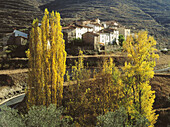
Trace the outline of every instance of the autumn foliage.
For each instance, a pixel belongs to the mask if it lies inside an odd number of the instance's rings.
[[[115,116],[117,111],[118,112],[123,110],[125,115],[124,122],[121,121],[123,125],[144,125],[139,123],[141,118],[147,121],[142,122],[152,127],[153,127],[158,117],[153,109],[153,105],[155,97],[155,93],[151,90],[151,86],[149,84],[150,79],[153,78],[154,74],[155,59],[159,57],[155,53],[156,49],[155,48],[156,42],[153,37],[149,36],[146,31],[141,31],[133,37],[131,36],[127,38],[126,42],[123,43],[123,49],[127,54],[129,59],[122,68],[116,67],[112,58],[106,59],[103,62],[100,68],[91,70],[88,66],[84,66],[84,61],[82,57],[79,58],[72,67],[70,72],[67,72],[67,81],[68,85],[63,92],[64,77],[66,69],[66,57],[65,46],[61,30],[60,19],[60,14],[52,12],[50,15],[46,8],[40,27],[39,24],[39,20],[35,19],[32,25],[31,37],[28,54],[29,62],[29,73],[27,93],[27,107],[29,108],[33,105],[46,105],[47,107],[52,103],[57,105],[57,107],[63,105],[65,109],[65,115],[71,116],[76,126],[92,126],[96,125],[98,115],[106,115],[108,118],[108,114]],[[84,52],[80,51],[80,56],[82,56]],[[110,112],[114,112],[116,113],[108,113]],[[106,118],[101,116],[100,118]]]
[[[124,85],[124,89],[125,99],[124,97],[125,104],[130,115],[132,119],[138,115],[138,114],[142,114],[144,116],[150,121],[152,127],[155,124],[158,117],[159,116],[155,114],[155,110],[153,110],[153,105],[155,97],[155,91],[151,90],[151,87],[149,83],[150,79],[154,77],[154,66],[156,65],[155,60],[155,59],[160,57],[156,53],[155,55],[156,47],[155,49],[156,42],[153,37],[149,36],[148,37],[148,32],[144,31],[141,31],[133,37],[132,36],[128,37],[126,41],[123,46],[125,51],[127,51],[130,62],[125,62],[125,66],[122,68],[124,73],[123,76],[122,80]]]
[[[60,14],[56,12],[52,12],[50,15],[48,11],[46,8],[44,15],[44,16],[41,22],[41,26],[39,26],[39,21],[40,20],[36,19],[33,21],[31,33],[30,38],[29,50],[27,54],[28,54],[29,62],[29,75],[28,79],[27,100],[27,106],[28,108],[33,105],[45,105],[47,106],[52,103],[52,104],[56,104],[57,106],[61,106],[63,95],[63,85],[66,66],[65,65],[66,61],[66,57],[65,44],[63,39],[63,35],[61,31],[62,29],[60,23]]]
[[[119,70],[113,63],[113,59],[105,59],[101,68],[102,69],[94,70],[93,74],[89,72],[83,72],[84,69],[82,57],[78,60],[73,68],[72,75],[73,73],[73,79],[78,81],[74,86],[69,86],[70,94],[68,94],[66,103],[66,107],[68,114],[75,118],[81,126],[90,125],[96,123],[96,117],[99,115],[103,115],[110,111],[113,112],[121,107],[125,107],[128,117],[126,120],[126,124],[131,125],[138,125],[139,119],[143,118],[148,120],[148,122],[143,122],[150,126],[154,126],[158,117],[153,109],[153,105],[155,97],[155,92],[151,90],[151,86],[149,85],[149,81],[154,75],[153,69],[155,65],[155,59],[159,57],[155,52],[156,50],[154,46],[156,45],[156,41],[151,37],[150,37],[146,31],[138,33],[135,37],[130,36],[124,44],[124,50],[127,54],[129,59],[125,64],[126,65]],[[90,75],[92,75],[93,80],[89,80]],[[81,75],[85,73],[85,77]],[[87,71],[87,67],[85,70]]]

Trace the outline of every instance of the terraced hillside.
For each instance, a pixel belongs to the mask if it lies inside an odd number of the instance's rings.
[[[0,38],[6,33],[12,32],[14,28],[19,29],[24,29],[30,27],[31,24],[34,18],[41,17],[43,13],[38,7],[39,6],[51,0],[1,0],[0,3]]]
[[[119,22],[123,25],[126,25],[127,28],[131,28],[133,32],[144,29],[149,31],[150,34],[155,36],[156,39],[161,47],[170,47],[170,0],[119,0],[121,1],[115,0],[0,0],[0,38],[6,33],[12,32],[14,28],[20,29],[24,29],[30,27],[33,19],[37,17],[41,17],[44,9],[47,8],[50,10],[55,10],[60,12],[62,17],[68,21],[78,19],[90,19],[99,18],[103,20],[115,20]]]
[[[28,1],[26,0],[1,0],[0,3],[0,34],[8,33],[14,31],[12,30],[16,28],[18,29],[22,29],[26,28],[30,26],[30,24],[34,18],[40,16],[41,13],[42,12]]]
[[[170,1],[168,0],[119,0],[121,1],[113,0],[61,0],[56,0],[40,7],[43,11],[44,8],[48,8],[51,10],[56,10],[60,12],[63,18],[68,18],[70,21],[70,18],[74,19],[88,19],[99,18],[103,20],[115,20],[119,22],[123,25],[125,25],[129,28],[130,28],[135,32],[144,29],[149,31],[151,35],[154,35],[161,46],[167,45],[166,46],[170,45]]]

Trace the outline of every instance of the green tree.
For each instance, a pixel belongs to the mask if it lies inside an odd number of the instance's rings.
[[[63,90],[64,75],[65,73],[66,67],[65,62],[66,64],[66,57],[65,44],[63,38],[62,29],[60,23],[60,14],[56,12],[52,12],[50,16],[49,13],[47,9],[45,9],[45,10],[44,16],[41,22],[41,26],[39,26],[39,21],[40,20],[36,19],[33,21],[32,28],[30,36],[29,50],[27,53],[29,60],[29,67],[27,97],[27,106],[28,108],[33,105],[44,105],[48,106],[51,103],[55,104],[60,107],[62,101],[63,95],[62,96]]]
[[[149,36],[147,31],[140,31],[135,37],[129,36],[126,41],[123,45],[124,50],[128,53],[129,61],[131,62],[126,62],[124,67],[123,68],[123,78],[122,78],[124,86],[124,99],[125,105],[123,106],[127,107],[127,109],[132,120],[134,119],[140,114],[144,116],[148,119],[151,124],[150,127],[153,127],[156,122],[158,115],[155,114],[155,110],[153,110],[153,105],[155,97],[155,91],[151,91],[151,87],[149,84],[150,79],[153,78],[154,74],[155,59],[159,57],[156,53],[155,55],[156,47],[155,49],[156,42],[153,37]]]
[[[119,35],[119,39],[118,39],[120,47],[121,46],[123,46],[123,41],[124,43],[125,39],[123,35]]]

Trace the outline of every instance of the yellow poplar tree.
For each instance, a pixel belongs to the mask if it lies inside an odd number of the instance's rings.
[[[66,57],[65,44],[63,38],[62,29],[60,23],[60,14],[53,11],[50,15],[47,9],[45,9],[44,16],[41,22],[41,26],[39,26],[39,20],[37,19],[34,20],[32,26],[31,34],[30,35],[30,39],[29,50],[27,54],[29,59],[29,75],[28,79],[27,100],[27,106],[28,108],[33,105],[45,105],[47,106],[52,103],[58,105],[56,106],[60,106],[62,102],[63,94],[62,96],[63,91],[64,75],[65,75],[66,65],[65,66],[66,61]]]
[[[158,115],[155,114],[155,110],[153,110],[153,105],[155,97],[155,91],[152,91],[148,81],[152,78],[153,78],[154,74],[155,59],[160,57],[156,53],[155,55],[156,47],[155,49],[156,42],[153,37],[149,36],[147,31],[142,31],[133,37],[131,36],[127,38],[126,42],[122,45],[126,52],[127,51],[130,62],[126,62],[124,68],[123,66],[124,76],[123,75],[124,90],[125,100],[126,106],[131,117],[131,119],[133,119],[139,115],[136,114],[140,114],[144,116],[148,119],[151,124],[151,127],[155,125]]]

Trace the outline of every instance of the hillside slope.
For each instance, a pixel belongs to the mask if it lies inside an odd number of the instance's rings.
[[[48,2],[50,2],[50,0],[1,0],[0,3],[0,38],[3,37],[4,34],[12,32],[14,28],[19,29],[24,29],[30,27],[33,20],[33,19],[41,17],[43,13],[39,8],[38,6],[42,5]]]
[[[38,17],[41,12],[41,11],[28,1],[26,0],[1,0],[0,5],[0,34],[2,34],[12,32],[14,28],[21,29],[21,28],[25,28],[30,26],[30,24],[34,18]]]
[[[43,8],[48,8],[51,10],[56,10],[60,12],[63,18],[69,18],[78,19],[88,19],[99,18],[103,20],[115,20],[119,22],[123,25],[125,25],[129,28],[130,28],[135,32],[139,30],[143,30],[144,29],[149,31],[151,35],[154,35],[161,46],[165,45],[166,43],[166,46],[170,45],[170,29],[170,1],[168,0],[122,0],[120,1],[114,0],[65,0],[56,0],[49,3],[39,7],[43,10],[45,9]]]
[[[127,28],[131,28],[133,32],[136,32],[143,29],[148,30],[151,35],[154,35],[158,42],[161,47],[166,47],[170,46],[170,1],[168,0],[122,0],[120,1],[114,0],[60,0],[1,0],[0,5],[0,38],[6,33],[12,32],[14,28],[20,29],[24,29],[30,27],[33,19],[37,17],[42,17],[43,12],[46,7],[50,10],[55,10],[61,13],[62,18],[70,20],[83,19],[90,19],[99,18],[102,20],[115,20],[119,22],[123,25],[126,25]]]

